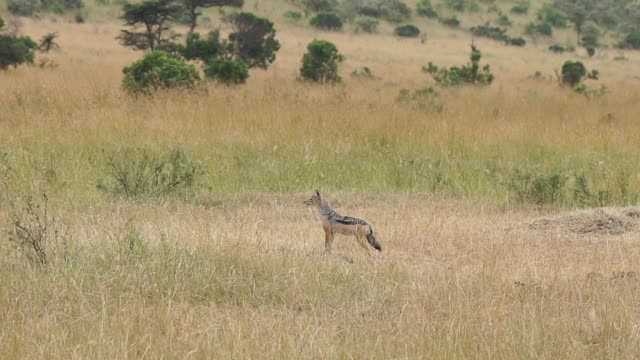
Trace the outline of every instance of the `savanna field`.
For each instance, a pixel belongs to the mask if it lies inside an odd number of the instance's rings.
[[[300,10],[292,1],[246,0],[242,9],[273,20],[281,47],[269,69],[251,69],[247,84],[228,86],[207,80],[193,89],[164,90],[136,97],[122,88],[123,69],[144,54],[119,45],[121,5],[87,2],[84,23],[75,23],[72,15],[45,13],[37,18],[16,17],[21,33],[36,39],[55,31],[60,49],[36,55],[36,65],[0,70],[0,358],[95,359],[145,358],[216,359],[354,358],[397,359],[635,359],[640,353],[640,117],[640,53],[604,45],[591,58],[582,47],[559,55],[546,50],[552,42],[572,43],[577,35],[570,27],[556,31],[552,39],[528,37],[526,47],[506,46],[501,42],[479,37],[472,39],[496,78],[490,86],[439,87],[421,68],[431,62],[445,67],[468,63],[472,34],[413,15],[426,38],[401,39],[393,35],[393,25],[382,21],[377,34],[355,33],[349,24],[340,32],[318,30],[283,17],[285,10]],[[368,220],[384,250],[367,255],[352,237],[336,237],[331,254],[324,253],[324,234],[314,210],[302,204],[317,187],[339,213]],[[340,66],[341,84],[318,84],[298,80],[302,58],[313,39],[331,40],[346,59]],[[585,80],[590,92],[584,95],[560,85],[556,74],[566,60],[578,60],[599,72],[599,80]],[[210,8],[196,31],[229,30],[217,8]],[[489,15],[465,12],[459,15],[464,25],[485,23]],[[529,17],[514,17],[513,34],[521,33]],[[436,92],[413,97],[415,90],[429,86]],[[366,66],[374,76],[354,76]],[[496,1],[507,13],[512,1]],[[0,16],[7,21],[6,6],[0,2]],[[128,186],[147,178],[147,187]],[[175,31],[185,35],[188,27],[176,25]]]

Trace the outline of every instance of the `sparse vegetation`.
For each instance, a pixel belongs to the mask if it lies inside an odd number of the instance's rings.
[[[356,20],[356,32],[361,31],[365,32],[366,33],[376,33],[378,28],[379,22],[379,21],[374,18],[363,17]]]
[[[456,16],[451,16],[453,17],[445,18],[440,18],[440,22],[444,25],[449,26],[447,27],[457,28],[460,26],[461,22]]]
[[[472,63],[461,66],[455,66],[448,68],[441,68],[430,62],[427,66],[423,67],[423,71],[429,73],[438,84],[442,86],[478,85],[490,85],[495,78],[490,69],[490,65],[486,64],[481,69],[480,65],[481,53],[473,44],[470,59]]]
[[[547,359],[629,358],[638,352],[636,311],[640,224],[640,164],[638,160],[637,52],[609,49],[613,42],[624,41],[635,25],[608,0],[587,20],[600,30],[598,58],[589,61],[583,47],[575,54],[554,55],[546,48],[555,43],[570,52],[578,42],[572,29],[553,29],[553,39],[532,39],[536,46],[514,49],[476,37],[483,52],[475,67],[479,75],[486,63],[491,64],[492,86],[442,86],[419,69],[429,61],[458,76],[474,69],[468,50],[470,27],[497,19],[504,10],[513,21],[508,42],[518,39],[528,22],[548,22],[536,18],[545,1],[532,1],[527,15],[507,13],[516,1],[466,0],[464,14],[449,9],[439,0],[430,0],[441,17],[459,16],[465,29],[449,30],[417,14],[417,0],[407,1],[416,16],[395,24],[352,11],[353,7],[381,3],[367,0],[327,1],[351,33],[324,33],[333,44],[336,66],[318,67],[345,80],[335,86],[317,86],[313,80],[296,82],[312,31],[307,21],[316,14],[297,0],[247,1],[244,10],[272,17],[282,48],[266,70],[244,67],[229,34],[239,31],[228,21],[241,10],[224,7],[203,9],[195,31],[188,36],[188,26],[168,26],[181,36],[167,43],[166,56],[192,64],[204,78],[215,63],[214,80],[198,84],[195,91],[149,89],[153,96],[132,96],[122,88],[122,68],[145,55],[118,45],[120,0],[101,0],[88,4],[84,25],[74,23],[74,13],[39,12],[34,20],[4,15],[3,36],[42,36],[56,31],[62,51],[36,54],[33,65],[2,71],[0,83],[0,354],[7,359],[213,358],[292,359],[302,358]],[[332,254],[323,254],[323,235],[313,211],[302,206],[303,199],[318,186],[338,212],[370,220],[385,251],[368,256],[350,239],[337,237]],[[583,80],[573,88],[553,82],[551,63],[559,67],[568,59],[603,69],[602,81]],[[429,32],[428,47],[418,40],[400,41],[392,35],[395,27],[410,22]],[[376,20],[380,35],[353,34],[361,19]],[[304,19],[294,24],[283,16],[286,10],[300,12]],[[222,86],[242,81],[248,70],[252,76],[245,86]],[[34,248],[29,239],[47,239]],[[189,25],[183,10],[178,23]]]
[[[182,7],[173,0],[145,0],[141,3],[132,4],[126,3],[123,6],[123,13],[121,18],[131,30],[123,29],[118,37],[123,46],[130,47],[136,50],[151,51],[168,47],[177,36],[170,28],[176,22],[182,11]]]
[[[430,0],[419,0],[416,5],[416,13],[420,16],[426,17],[429,18],[435,18],[439,17],[437,12],[433,6]]]

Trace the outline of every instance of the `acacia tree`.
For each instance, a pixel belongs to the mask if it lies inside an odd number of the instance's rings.
[[[131,30],[123,29],[118,37],[122,45],[131,47],[137,50],[155,50],[167,45],[178,36],[171,32],[170,28],[172,24],[176,22],[182,11],[182,7],[173,0],[146,0],[141,3],[133,4],[126,3],[123,7],[123,14],[120,18],[125,21],[125,25],[130,26]]]
[[[249,68],[258,67],[265,69],[276,59],[276,53],[280,48],[280,44],[275,37],[276,32],[273,22],[265,18],[259,17],[251,13],[244,12],[236,14],[230,16],[228,20],[231,24],[234,30],[229,36],[229,41],[227,47],[227,53],[244,61]]]
[[[239,8],[243,6],[244,0],[183,0],[184,5],[187,17],[189,21],[189,34],[193,33],[197,25],[197,18],[202,14],[199,10],[199,8],[206,8],[216,6],[230,6]]]
[[[577,42],[580,46],[582,39],[582,35],[585,24],[596,8],[597,2],[596,0],[554,0],[554,6],[566,13],[569,20],[573,23],[577,36]]]

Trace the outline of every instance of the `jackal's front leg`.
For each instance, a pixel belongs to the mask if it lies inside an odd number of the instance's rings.
[[[329,227],[324,227],[325,235],[325,251],[327,252],[331,252],[332,242],[333,242],[334,234],[331,228]]]

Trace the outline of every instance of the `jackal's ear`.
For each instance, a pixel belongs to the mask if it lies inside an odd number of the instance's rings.
[[[315,192],[315,196],[321,197],[321,196],[318,190],[316,188]]]

